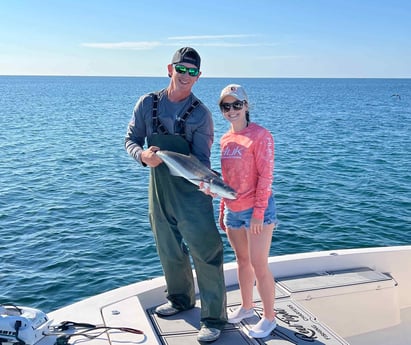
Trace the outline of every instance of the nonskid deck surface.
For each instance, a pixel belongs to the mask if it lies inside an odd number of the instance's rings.
[[[298,302],[298,298],[306,299],[306,294],[327,296],[337,294],[336,290],[341,289],[343,293],[347,293],[347,289],[357,289],[364,292],[372,284],[378,284],[379,289],[383,283],[394,286],[395,282],[388,276],[382,273],[374,271],[368,268],[358,268],[334,272],[328,272],[292,277],[285,277],[277,281],[276,288],[275,304],[277,324],[277,328],[267,337],[263,339],[253,339],[248,336],[248,330],[259,321],[262,316],[262,305],[255,290],[255,301],[254,316],[237,324],[228,324],[223,331],[221,336],[214,344],[236,345],[249,344],[310,344],[317,345],[321,344],[340,345],[349,343],[340,336],[318,317]],[[161,318],[154,313],[154,308],[147,310],[148,314],[152,321],[159,336],[165,345],[173,345],[196,344],[196,336],[198,331],[200,315],[199,301],[196,308],[167,318]],[[238,307],[241,302],[240,294],[238,286],[230,286],[227,292],[228,310]]]
[[[227,324],[218,340],[212,343],[218,345],[269,344],[273,345],[292,344],[310,344],[347,345],[368,344],[362,342],[360,338],[351,337],[354,332],[374,327],[374,322],[370,324],[368,319],[379,318],[379,309],[372,315],[366,308],[362,310],[356,310],[358,298],[362,301],[369,300],[372,305],[382,305],[379,298],[388,298],[395,295],[396,282],[388,275],[366,268],[358,268],[349,270],[329,272],[277,279],[275,300],[277,327],[269,336],[263,339],[253,339],[248,336],[248,330],[259,321],[262,316],[262,305],[255,290],[255,301],[254,316],[237,324]],[[200,303],[198,299],[195,308],[164,318],[158,316],[154,313],[155,305],[146,310],[147,316],[158,337],[164,345],[181,345],[198,344],[197,335],[200,324]],[[106,314],[103,309],[103,314],[106,324],[111,324],[112,315],[108,315],[108,311],[114,308],[123,314],[137,309],[129,307],[134,303],[138,303],[138,297],[134,295],[133,299],[127,299],[111,305]],[[238,286],[229,286],[227,290],[228,309],[237,308],[241,304],[240,292]],[[383,326],[393,327],[401,319],[398,308],[393,307],[386,314]],[[130,315],[128,319],[135,320],[143,315]],[[121,340],[111,337],[112,343]]]
[[[307,311],[289,298],[283,298],[276,302],[277,320],[278,327],[267,337],[259,340],[248,337],[248,330],[260,320],[262,310],[260,301],[256,301],[255,314],[252,318],[247,319],[238,324],[227,324],[220,337],[214,344],[234,345],[257,344],[303,344],[303,343],[316,345],[323,344],[337,345],[348,344],[325,325],[320,322],[312,315]],[[199,325],[200,313],[200,309],[197,305],[195,308],[170,317],[164,318],[158,317],[151,308],[148,312],[156,329],[164,344],[171,345],[181,345],[198,344],[196,339]],[[231,296],[239,294],[239,290],[236,288],[231,291]],[[228,306],[230,308],[235,308],[239,305],[235,303]]]

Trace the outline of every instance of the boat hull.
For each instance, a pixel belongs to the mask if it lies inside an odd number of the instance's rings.
[[[384,343],[377,339],[373,345],[391,343],[399,345],[406,344],[402,339],[410,339],[411,319],[411,274],[409,269],[411,262],[411,245],[390,247],[354,249],[316,252],[286,255],[268,258],[270,269],[276,281],[276,293],[277,329],[264,342],[269,343],[324,344],[366,344],[375,334],[383,340],[386,333],[392,341]],[[147,344],[197,344],[196,337],[199,328],[200,310],[199,301],[193,310],[180,313],[170,318],[160,318],[152,311],[156,306],[166,301],[164,276],[150,280],[136,283],[97,295],[47,314],[56,323],[69,320],[113,327],[128,327],[143,330],[144,336],[125,332],[108,332],[86,342],[96,344],[130,343]],[[262,309],[257,292],[255,290],[255,316],[239,324],[229,325],[223,330],[221,338],[213,344],[257,344],[254,339],[248,337],[247,332],[261,317]],[[232,309],[241,303],[238,287],[236,262],[225,264],[225,277],[227,288],[228,307]],[[40,345],[52,344],[55,340],[52,336],[43,338]]]

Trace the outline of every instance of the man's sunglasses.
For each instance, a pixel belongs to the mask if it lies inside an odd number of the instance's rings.
[[[187,67],[183,65],[175,65],[175,69],[177,73],[181,74],[185,74],[188,70],[188,74],[193,77],[198,76],[199,72],[199,69],[197,68]]]
[[[232,103],[221,103],[220,106],[221,111],[225,113],[226,112],[230,111],[230,110],[232,106],[233,110],[240,110],[242,109],[244,105],[244,101],[236,101]]]

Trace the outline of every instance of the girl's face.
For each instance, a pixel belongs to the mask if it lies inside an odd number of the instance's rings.
[[[222,113],[227,120],[233,124],[242,125],[246,122],[246,112],[248,109],[248,105],[244,102],[239,100],[232,96],[227,96],[220,102],[220,109]]]

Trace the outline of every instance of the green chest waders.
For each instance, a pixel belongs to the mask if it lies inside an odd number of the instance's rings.
[[[191,255],[196,273],[199,288],[201,304],[201,322],[211,327],[222,329],[226,321],[226,293],[223,272],[223,245],[215,223],[212,198],[199,191],[197,186],[181,177],[172,176],[164,163],[155,168],[151,168],[149,190],[149,217],[167,284],[167,297],[176,308],[183,310],[192,308],[195,302],[194,282],[189,254]],[[190,150],[188,142],[180,135],[154,134],[148,138],[148,146],[157,146],[161,149],[173,151],[189,155]]]

